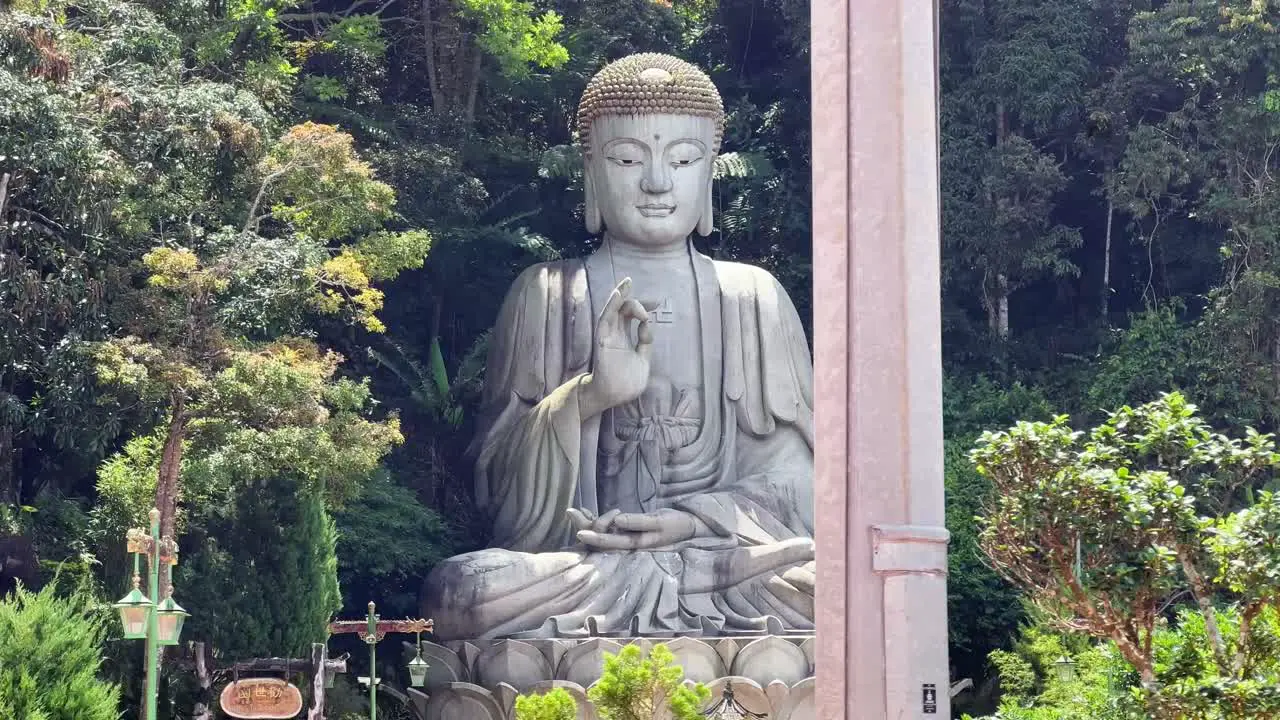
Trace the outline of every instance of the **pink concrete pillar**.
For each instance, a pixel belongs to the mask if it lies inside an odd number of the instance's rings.
[[[812,43],[814,210],[814,306],[817,446],[816,450],[817,586],[817,714],[820,719],[899,720],[949,718],[943,466],[941,407],[938,144],[937,11],[933,0],[812,0]]]

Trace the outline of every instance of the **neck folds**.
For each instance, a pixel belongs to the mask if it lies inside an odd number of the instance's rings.
[[[637,262],[661,262],[668,263],[674,260],[681,260],[689,257],[690,250],[687,238],[678,240],[664,245],[654,247],[642,245],[626,241],[606,232],[603,245],[601,249],[611,255],[616,261]]]

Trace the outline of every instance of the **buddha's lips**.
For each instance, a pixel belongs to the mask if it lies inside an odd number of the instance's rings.
[[[647,217],[664,217],[673,213],[676,206],[659,204],[645,204],[637,207],[641,214]]]

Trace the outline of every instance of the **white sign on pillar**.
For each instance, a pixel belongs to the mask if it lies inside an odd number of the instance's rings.
[[[938,178],[937,12],[934,0],[817,0],[811,4],[814,201],[814,291],[818,580],[817,593],[817,714],[820,719],[931,720],[950,717],[946,608],[946,548],[941,411],[940,237]]]

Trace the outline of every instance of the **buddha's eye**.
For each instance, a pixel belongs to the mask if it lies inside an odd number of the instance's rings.
[[[687,167],[695,165],[703,159],[704,154],[701,149],[691,143],[682,143],[668,150],[668,160],[672,167]]]
[[[623,167],[633,167],[643,165],[645,157],[645,150],[632,142],[617,142],[606,148],[606,157],[610,162]]]

